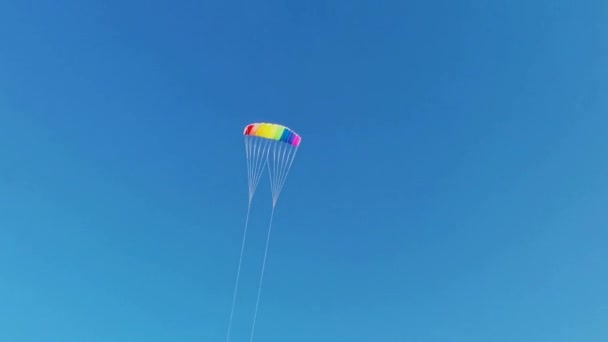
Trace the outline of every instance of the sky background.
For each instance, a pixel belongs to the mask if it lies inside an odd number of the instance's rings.
[[[43,0],[35,2],[9,1],[0,2],[0,340],[8,342],[94,342],[225,341],[247,200],[247,180],[242,130],[248,122],[267,121],[285,124],[302,135],[303,141],[277,207],[255,341],[278,342],[462,341],[473,342],[603,342],[608,340],[608,96],[608,3],[604,1],[527,0],[495,1],[211,1]],[[264,178],[255,197],[232,342],[248,340],[270,206],[269,182]]]

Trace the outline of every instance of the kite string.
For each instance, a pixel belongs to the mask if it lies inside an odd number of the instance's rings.
[[[269,171],[271,174],[270,180],[271,182],[271,188],[273,204],[276,204],[280,190],[279,188],[280,182],[285,164],[285,156],[287,149],[283,143],[277,147],[278,151],[273,159],[272,169],[269,164]]]
[[[281,192],[286,180],[296,155],[298,150],[298,146],[293,150],[293,154],[292,155],[290,150],[290,154],[288,157],[289,162],[287,167],[285,170],[280,182],[279,189],[278,187],[277,199]]]
[[[283,147],[282,152],[282,156],[280,162],[280,166],[277,170],[276,182],[275,189],[274,200],[276,204],[277,199],[280,192],[280,185],[282,177],[285,161],[286,152],[289,150],[291,153],[291,148],[288,148],[286,144],[284,144]]]
[[[272,195],[274,200],[276,189],[276,176],[278,173],[279,166],[278,159],[277,155],[280,155],[281,147],[285,144],[275,144],[275,147],[273,159],[273,174],[271,174],[271,189]],[[279,152],[277,154],[277,148]],[[269,167],[269,171],[270,173],[270,169]]]
[[[265,162],[264,164],[265,159],[263,157],[267,154],[268,150],[268,142],[261,142],[257,139],[254,139],[252,144],[254,153],[251,156],[251,163],[250,180],[249,178],[250,186],[250,197],[252,197],[256,190],[264,170]]]
[[[245,136],[244,142],[245,144],[246,159],[247,167],[248,189],[249,187],[249,198],[251,198],[251,166],[250,149],[250,145],[248,136]]]
[[[229,342],[230,340],[230,336],[236,300],[237,295],[241,269],[244,252],[244,248],[246,243],[246,236],[247,234],[249,217],[251,205],[251,200],[249,200],[246,217],[245,224],[244,232],[243,234],[240,254],[234,291],[229,322],[228,329],[227,337],[226,341]]]
[[[249,177],[250,189],[250,197],[252,197],[255,192],[257,186],[256,185],[257,171],[257,166],[259,158],[258,158],[260,146],[258,139],[249,138],[250,150],[250,156],[249,154],[251,168]]]
[[[260,159],[259,156],[259,152],[262,145],[260,144],[258,139],[253,139],[254,146],[254,150],[252,164],[252,180],[251,178],[252,186],[252,192],[254,192],[257,187],[256,181],[257,177],[258,164]]]
[[[284,180],[287,176],[289,160],[292,156],[292,152],[294,152],[294,148],[290,148],[288,153],[287,153],[283,155],[282,166],[279,178],[278,179],[277,194],[277,198],[280,193]]]
[[[259,305],[261,292],[265,269],[268,251],[269,247],[269,243],[271,234],[273,218],[274,217],[275,205],[273,204],[267,236],[265,250],[264,254],[262,267],[258,290],[255,308],[253,321],[250,338],[250,342],[252,342],[254,334],[256,324]]]
[[[267,160],[269,151],[270,149],[270,143],[266,140],[262,145],[261,151],[262,150],[261,155],[259,155],[258,162],[255,185],[256,189],[260,181],[265,168],[266,163],[264,162]]]

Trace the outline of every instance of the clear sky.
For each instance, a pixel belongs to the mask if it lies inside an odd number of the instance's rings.
[[[608,340],[608,38],[608,5],[607,1],[523,0],[497,1],[344,1],[44,0],[35,2],[6,0],[0,3],[0,340],[8,342],[224,342],[247,203],[247,181],[242,130],[247,123],[261,121],[281,122],[302,134],[303,141],[277,207],[255,341],[280,342],[464,341],[469,342],[603,342]],[[255,197],[232,342],[247,341],[270,209],[269,184],[265,178]]]

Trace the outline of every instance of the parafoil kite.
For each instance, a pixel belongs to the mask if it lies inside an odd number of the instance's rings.
[[[246,239],[251,203],[264,170],[268,168],[272,200],[272,210],[269,224],[263,261],[250,337],[250,342],[253,340],[266,262],[275,207],[294,160],[302,139],[296,132],[282,125],[271,123],[253,123],[246,126],[243,132],[245,143],[245,148],[247,164],[248,186],[248,204],[244,230],[233,298],[227,337],[227,342],[229,342],[239,282],[242,261]]]

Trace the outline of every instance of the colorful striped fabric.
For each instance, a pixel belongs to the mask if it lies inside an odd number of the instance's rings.
[[[278,124],[268,123],[254,123],[246,126],[243,134],[246,136],[253,136],[272,140],[284,142],[293,146],[298,147],[301,141],[301,137],[296,133],[292,130],[284,126]]]

